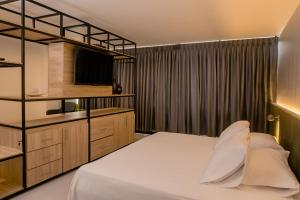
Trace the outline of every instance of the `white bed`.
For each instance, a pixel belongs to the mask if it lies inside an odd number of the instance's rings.
[[[94,162],[81,167],[76,173],[71,184],[68,200],[176,200],[180,199],[191,200],[258,200],[284,200],[289,199],[280,197],[277,194],[270,191],[248,187],[229,189],[210,184],[200,184],[200,178],[208,162],[217,139],[203,136],[198,136],[170,133],[157,133],[130,145],[107,156]]]

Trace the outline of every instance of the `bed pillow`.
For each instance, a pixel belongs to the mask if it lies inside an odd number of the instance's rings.
[[[250,134],[250,148],[269,148],[281,150],[284,150],[282,146],[280,146],[272,135],[265,133],[260,133],[254,132]]]
[[[244,164],[245,159],[248,147],[248,141],[250,132],[249,128],[245,128],[235,133],[232,137],[231,137],[220,144],[217,149],[215,149],[201,178],[201,183],[218,182],[223,180],[232,175],[240,169]]]
[[[285,196],[291,196],[299,192],[299,184],[296,177],[291,170],[288,163],[288,159],[289,153],[288,151],[271,149],[272,148],[258,148],[256,149],[250,149],[247,158],[245,165],[244,175],[242,183],[246,185],[257,186],[265,186],[274,188],[278,189],[278,193],[279,192]]]
[[[249,121],[237,121],[226,128],[221,134],[217,141],[216,146],[215,144],[215,149],[216,149],[224,142],[229,139],[236,133],[246,128],[249,128],[250,124]]]

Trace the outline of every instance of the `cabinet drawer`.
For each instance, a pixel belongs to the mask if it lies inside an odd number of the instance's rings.
[[[56,145],[38,150],[27,153],[27,169],[31,169],[37,167],[51,162],[62,158],[62,144],[57,144],[59,145]]]
[[[114,133],[114,117],[112,116],[106,116],[108,117],[95,118],[91,120],[91,136],[90,140],[93,141],[109,136],[112,136]]]
[[[34,169],[27,171],[27,183],[28,187],[32,186],[43,181],[62,173],[62,160],[59,160],[55,161],[45,165],[43,165]]]
[[[109,137],[108,137],[91,142],[91,160],[94,160],[109,153],[110,153],[115,150],[115,143],[114,138],[115,137],[111,136]]]
[[[47,127],[39,128],[29,130],[27,133],[27,145],[26,143],[27,148],[27,152],[40,149],[42,148],[51,146],[57,144],[61,144],[62,142],[62,127],[60,126],[51,126]]]

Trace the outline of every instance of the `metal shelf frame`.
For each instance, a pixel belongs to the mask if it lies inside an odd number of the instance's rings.
[[[91,99],[96,98],[133,98],[134,112],[136,109],[136,95],[132,94],[123,95],[76,97],[66,97],[32,98],[27,98],[25,91],[25,76],[26,68],[25,63],[26,59],[25,55],[26,49],[25,45],[26,41],[34,42],[44,45],[60,42],[65,42],[95,50],[113,56],[115,60],[121,60],[119,64],[131,63],[134,67],[134,94],[136,91],[136,86],[137,82],[136,75],[136,66],[137,44],[134,42],[119,35],[93,25],[87,22],[65,13],[33,0],[2,0],[0,3],[0,11],[6,12],[20,17],[21,20],[19,24],[11,22],[7,20],[0,19],[0,35],[18,39],[20,40],[21,52],[21,59],[20,63],[7,62],[0,59],[0,68],[9,67],[19,67],[21,70],[21,97],[0,97],[0,101],[12,101],[21,103],[21,126],[2,123],[0,121],[0,126],[21,130],[22,132],[22,154],[8,158],[9,159],[13,159],[22,156],[23,163],[23,192],[29,189],[27,186],[26,168],[27,164],[26,151],[26,130],[33,127],[26,127],[26,102],[49,101],[56,100],[60,100],[62,104],[62,113],[64,114],[65,101],[69,99],[86,99],[86,117],[72,120],[73,121],[87,119],[89,124],[88,128],[89,136],[90,138],[90,119],[94,117],[91,114]],[[42,8],[50,12],[49,13],[37,16],[33,16],[26,13],[26,7],[28,3]],[[37,29],[37,23],[52,27],[60,34],[55,34]],[[67,33],[75,34],[82,38],[81,42],[67,37]],[[14,10],[8,5],[19,2],[19,11]],[[77,23],[70,25],[65,24],[65,19],[71,19]],[[51,22],[48,18],[59,17],[58,23]],[[132,55],[126,53],[126,48],[133,48]],[[83,32],[76,30],[79,28],[86,31]],[[29,20],[31,23],[31,27],[27,26]],[[4,198],[8,198],[21,192],[17,193]],[[65,123],[63,122],[56,122],[52,124]],[[90,145],[89,147],[89,159],[90,157]],[[98,36],[103,37],[100,40]],[[46,126],[49,124],[41,125],[42,126]]]
[[[125,48],[136,48],[136,43],[119,35],[98,27],[75,17],[62,12],[45,5],[33,0],[5,0],[0,3],[0,10],[17,15],[21,16],[24,22],[29,19],[32,24],[32,28],[25,25],[25,23],[18,24],[3,20],[0,20],[0,24],[4,24],[11,27],[0,30],[0,35],[21,39],[21,34],[15,35],[16,31],[25,29],[25,31],[30,32],[38,33],[44,36],[44,38],[39,38],[35,39],[29,38],[25,36],[25,40],[42,44],[48,45],[49,43],[62,42],[66,42],[91,48],[114,56],[121,59],[134,59],[136,56],[125,54]],[[40,7],[49,11],[49,14],[46,14],[38,16],[31,16],[25,13],[21,5],[21,11],[19,12],[10,8],[4,7],[5,4],[14,3],[12,2],[22,1],[30,3]],[[37,29],[37,22],[51,27],[55,29],[60,33],[58,35],[43,31]],[[83,39],[80,41],[74,40],[65,36],[67,32],[76,34]],[[59,17],[59,24],[45,20],[54,17]],[[64,25],[66,19],[71,19],[78,23],[69,25]],[[75,29],[79,27],[83,28],[86,31],[82,32],[73,29]],[[105,39],[95,38],[100,35],[104,35]]]

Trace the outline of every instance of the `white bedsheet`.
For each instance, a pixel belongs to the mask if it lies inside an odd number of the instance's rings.
[[[128,146],[101,159],[81,167],[74,176],[69,193],[68,200],[180,200],[258,200],[285,200],[288,198],[281,198],[277,194],[270,191],[255,189],[247,187],[236,189],[229,189],[214,185],[200,184],[200,178],[207,164],[217,138],[170,133],[157,133]]]

